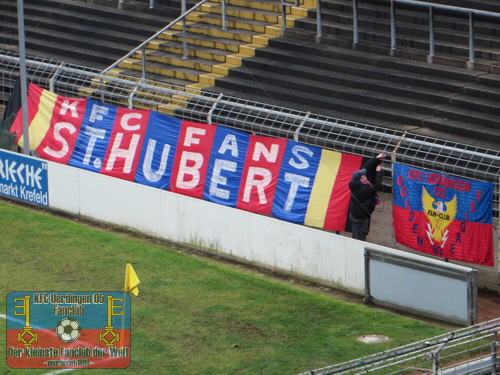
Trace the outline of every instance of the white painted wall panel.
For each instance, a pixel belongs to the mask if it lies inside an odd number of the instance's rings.
[[[81,170],[79,174],[80,194],[80,211],[81,215],[93,218],[102,221],[136,229],[151,235],[159,233],[161,224],[161,210],[158,209],[159,205],[161,190],[137,184],[92,172]]]
[[[160,238],[201,247],[224,255],[315,280],[360,295],[364,295],[364,249],[367,243],[319,230],[244,211],[114,178],[87,171],[49,162],[49,199],[51,208],[61,209],[70,213],[83,215],[98,220],[132,228]],[[378,250],[401,254],[401,252],[369,244]],[[417,255],[407,254],[409,258],[424,258]],[[450,263],[449,267],[460,267]]]
[[[79,170],[75,168],[68,168],[67,166],[52,162],[48,162],[48,174],[49,204],[51,208],[58,209],[73,214],[80,214],[80,197]]]

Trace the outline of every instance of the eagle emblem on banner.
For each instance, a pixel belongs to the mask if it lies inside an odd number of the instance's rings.
[[[448,238],[448,231],[447,227],[454,221],[457,211],[457,194],[449,201],[445,201],[433,198],[427,191],[424,186],[422,189],[422,199],[423,209],[428,221],[426,233],[432,245],[440,243],[443,247]]]

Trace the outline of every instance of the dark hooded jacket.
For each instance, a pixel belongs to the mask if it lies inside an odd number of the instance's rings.
[[[351,192],[351,198],[349,207],[349,211],[352,216],[358,219],[363,219],[370,217],[375,208],[375,196],[381,185],[382,181],[382,172],[377,170],[374,177],[375,183],[373,184],[368,181],[364,184],[360,180],[361,175],[367,175],[367,171],[364,169],[359,171],[354,172],[352,179],[349,184],[349,188]]]
[[[366,161],[362,168],[367,170],[366,171],[366,176],[369,181],[373,184],[376,184],[376,167],[380,165],[383,161],[383,159],[379,159],[375,157]]]

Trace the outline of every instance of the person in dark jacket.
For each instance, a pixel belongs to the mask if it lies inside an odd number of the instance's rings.
[[[375,208],[377,196],[377,191],[379,190],[382,183],[381,159],[377,157],[369,160],[365,165],[370,168],[374,165],[374,170],[373,183],[367,178],[368,170],[364,168],[353,173],[353,177],[349,184],[349,188],[351,192],[351,199],[349,207],[349,216],[352,226],[352,238],[365,241],[369,231],[371,215]]]
[[[374,158],[369,159],[362,167],[362,169],[366,169],[366,176],[368,180],[373,185],[377,184],[376,183],[376,167],[382,164],[386,156],[386,154],[384,153],[380,153]],[[377,193],[374,197],[375,203],[376,204],[382,203],[381,202]]]

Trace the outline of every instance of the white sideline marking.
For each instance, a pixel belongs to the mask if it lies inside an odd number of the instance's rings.
[[[63,373],[68,372],[76,370],[72,368],[70,369],[63,369],[57,370],[43,375],[54,375]]]

